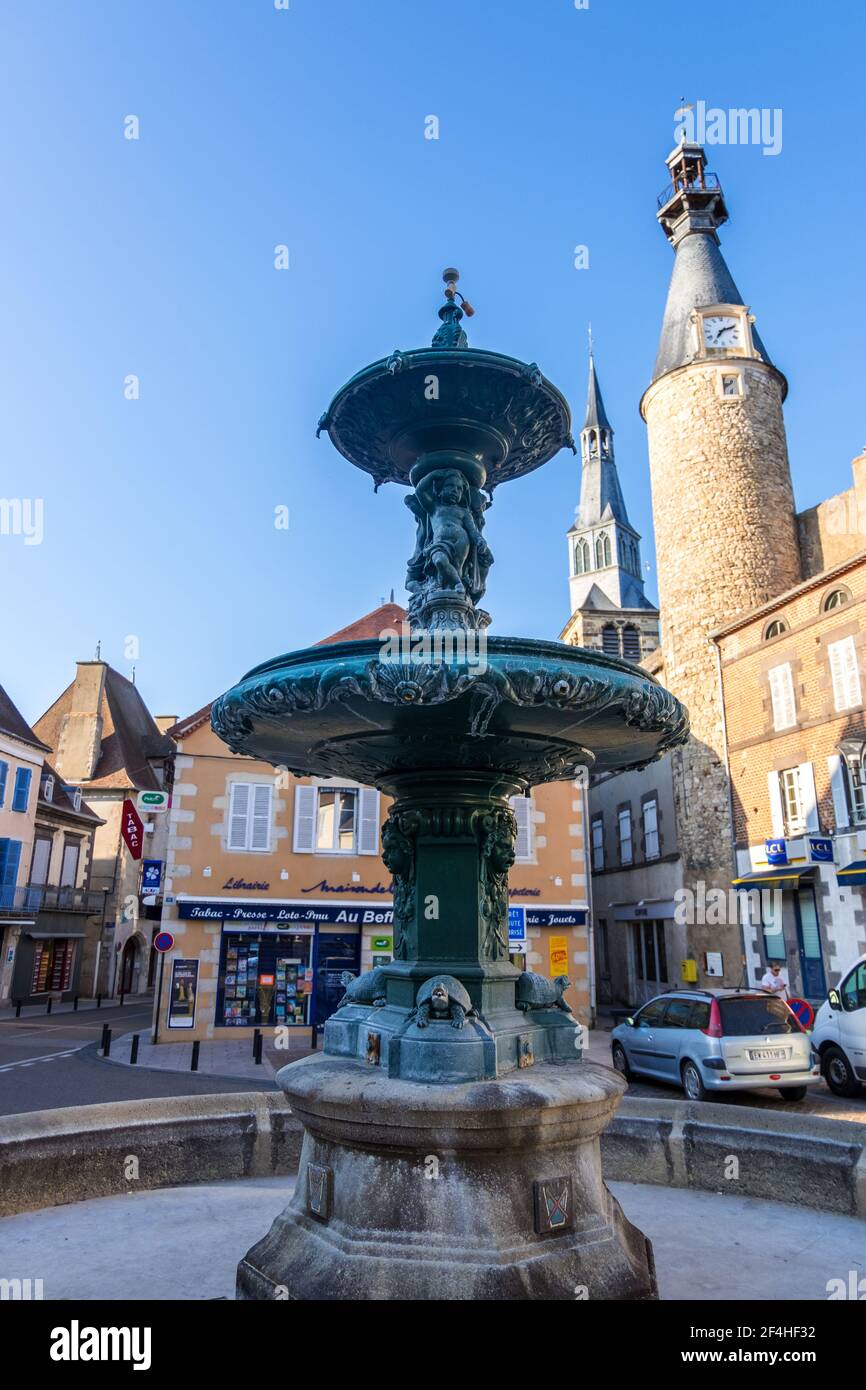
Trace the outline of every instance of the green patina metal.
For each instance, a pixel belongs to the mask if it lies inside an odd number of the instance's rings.
[[[358,981],[325,1029],[325,1052],[387,1066],[390,1076],[439,1084],[494,1077],[538,1061],[572,1062],[580,1057],[578,1024],[562,1005],[561,988],[545,993],[531,976],[521,979],[508,954],[508,871],[514,859],[515,820],[508,800],[540,783],[575,777],[581,769],[601,771],[643,765],[686,740],[689,725],[684,707],[646,673],[623,661],[557,643],[486,636],[489,617],[478,605],[492,557],[482,533],[494,486],[534,470],[571,441],[568,404],[533,364],[468,348],[454,272],[450,270],[433,349],[394,354],[359,373],[338,393],[320,422],[340,452],[375,478],[415,488],[406,500],[416,518],[416,545],[407,570],[412,639],[348,642],[286,654],[255,668],[215,703],[212,726],[231,749],[303,775],[352,777],[395,798],[383,830],[383,855],[394,881],[394,960],[368,981]]]

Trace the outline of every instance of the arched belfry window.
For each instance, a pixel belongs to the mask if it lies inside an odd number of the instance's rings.
[[[620,655],[620,641],[618,628],[612,623],[607,623],[602,629],[602,649],[604,653],[616,656]]]
[[[641,651],[640,631],[634,624],[626,624],[623,629],[622,638],[622,655],[627,659],[633,661],[640,661]]]
[[[596,568],[603,568],[611,565],[612,561],[612,556],[610,536],[606,531],[598,535],[595,542]]]
[[[591,554],[589,544],[586,538],[579,538],[575,544],[574,552],[575,568],[575,574],[578,575],[588,572],[591,568]]]

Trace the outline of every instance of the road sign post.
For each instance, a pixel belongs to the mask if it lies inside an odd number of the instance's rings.
[[[160,959],[152,1041],[155,1046],[158,1041],[159,1019],[163,989],[165,954],[171,950],[174,945],[174,937],[170,932],[161,931],[154,937],[153,948],[159,953]]]

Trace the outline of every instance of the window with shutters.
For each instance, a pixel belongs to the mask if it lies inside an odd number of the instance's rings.
[[[534,825],[532,816],[534,804],[532,797],[520,796],[515,796],[510,799],[510,805],[515,817],[517,825],[517,830],[515,842],[515,863],[530,863],[535,862]]]
[[[633,860],[632,839],[632,820],[630,808],[624,808],[618,812],[618,828],[620,864],[630,866]]]
[[[658,804],[656,799],[652,799],[645,802],[643,806],[643,823],[644,851],[646,859],[653,859],[660,856],[660,841],[658,823]]]
[[[296,853],[377,855],[379,851],[379,793],[375,789],[321,785],[302,785],[295,788],[293,848]]]
[[[828,645],[828,657],[830,665],[835,711],[841,712],[858,706],[862,703],[860,678],[858,666],[857,653],[853,637],[848,637]]]
[[[16,769],[11,810],[15,812],[26,812],[28,808],[31,779],[31,769],[19,767]]]
[[[270,853],[272,846],[271,824],[272,814],[273,784],[269,782],[233,782],[230,788],[227,849],[231,851]]]
[[[794,726],[797,721],[793,682],[790,664],[787,663],[773,668],[769,672],[769,677],[774,729],[780,731]]]
[[[604,825],[602,816],[596,816],[591,823],[591,848],[592,868],[594,872],[602,871],[605,866],[604,841]]]
[[[784,833],[790,837],[803,833],[805,829],[805,811],[799,766],[782,771],[779,775],[779,780],[782,802],[782,809],[784,824]]]
[[[610,623],[604,625],[602,629],[602,649],[604,653],[616,656],[620,655],[620,642],[619,631],[615,624]]]

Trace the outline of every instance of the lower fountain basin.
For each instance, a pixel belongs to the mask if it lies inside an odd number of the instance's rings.
[[[628,662],[561,643],[454,633],[454,647],[437,658],[376,639],[314,647],[283,655],[255,668],[214,703],[212,727],[234,752],[264,760],[300,775],[345,776],[388,790],[390,778],[453,768],[460,771],[499,772],[525,787],[575,776],[582,767],[598,772],[644,765],[688,738],[687,710],[648,674]]]

